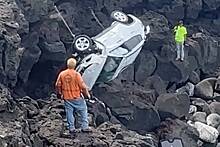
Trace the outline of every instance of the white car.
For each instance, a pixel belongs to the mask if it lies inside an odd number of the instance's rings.
[[[140,20],[136,17],[130,14],[126,15],[126,14],[120,11],[113,11],[111,15],[114,20],[115,20],[110,27],[109,27],[96,36],[91,38],[85,35],[81,35],[76,37],[74,43],[75,49],[81,52],[85,52],[86,56],[80,61],[78,66],[77,66],[76,70],[81,73],[84,80],[90,91],[95,83],[107,82],[112,80],[116,78],[123,70],[127,68],[127,66],[133,63],[140,52],[144,43],[146,39],[146,35],[150,33],[150,27],[148,26],[145,27]]]

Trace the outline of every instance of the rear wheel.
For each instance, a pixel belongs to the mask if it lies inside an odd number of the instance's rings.
[[[92,41],[90,37],[86,35],[80,35],[76,37],[74,43],[74,48],[78,51],[84,51],[88,50],[91,46],[92,45]]]
[[[111,13],[111,17],[115,20],[119,22],[126,23],[128,22],[128,16],[124,13],[120,11],[116,10]]]

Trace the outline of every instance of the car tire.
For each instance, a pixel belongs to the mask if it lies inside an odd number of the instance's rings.
[[[127,14],[124,13],[120,11],[116,10],[111,13],[111,18],[116,21],[123,23],[127,23],[128,22],[128,18]]]
[[[80,52],[85,51],[87,50],[91,48],[90,47],[92,46],[92,41],[90,37],[86,35],[79,35],[75,37],[74,42],[74,48],[78,51],[82,51]]]

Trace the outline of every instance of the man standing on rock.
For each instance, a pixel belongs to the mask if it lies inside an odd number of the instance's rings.
[[[184,21],[180,20],[177,26],[174,27],[175,39],[176,44],[177,56],[176,60],[178,60],[183,61],[184,59],[184,43],[186,39],[187,32],[186,27],[183,26],[183,22]]]
[[[76,131],[74,123],[75,119],[74,118],[74,114],[75,112],[79,114],[80,116],[80,122],[81,128],[83,132],[89,132],[90,130],[89,126],[88,125],[88,121],[87,106],[85,101],[81,95],[82,93],[84,97],[90,98],[90,95],[86,85],[83,80],[80,74],[74,70],[76,65],[76,60],[73,58],[71,58],[67,60],[67,69],[61,72],[58,77],[55,85],[58,93],[58,96],[64,99],[64,103],[66,114],[69,131],[72,137],[76,135]]]

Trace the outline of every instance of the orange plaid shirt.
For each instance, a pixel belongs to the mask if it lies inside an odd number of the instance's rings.
[[[80,74],[73,69],[66,69],[59,74],[55,85],[59,93],[62,94],[64,99],[75,99],[80,98],[81,94],[83,88],[85,88],[85,84]]]

